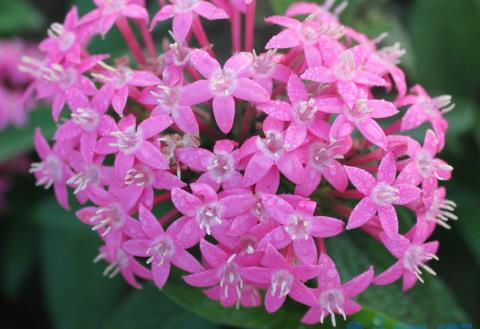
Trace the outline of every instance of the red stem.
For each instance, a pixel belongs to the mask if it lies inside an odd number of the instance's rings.
[[[254,38],[255,20],[256,4],[256,0],[251,0],[253,1],[249,4],[248,4],[246,17],[245,24],[245,49],[247,52],[251,52],[253,50],[254,46]]]
[[[194,18],[192,27],[193,31],[194,34],[201,47],[205,49],[211,56],[215,58],[216,57],[214,53],[211,48],[211,44],[209,41],[206,33],[201,22],[200,18],[196,15]]]
[[[121,18],[116,22],[117,27],[121,33],[130,49],[138,64],[143,65],[147,64],[142,50],[139,43],[134,34],[131,28],[127,19]]]
[[[152,35],[148,28],[146,23],[143,21],[137,21],[137,24],[140,30],[145,44],[150,57],[154,60],[157,56],[156,50]]]

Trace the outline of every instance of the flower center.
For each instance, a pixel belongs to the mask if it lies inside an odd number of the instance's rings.
[[[143,140],[142,136],[140,132],[136,130],[134,126],[132,126],[122,131],[115,131],[110,134],[116,138],[115,142],[110,144],[110,146],[115,147],[125,154],[130,154],[134,152],[139,149],[141,145]]]
[[[220,182],[227,178],[234,170],[234,162],[232,156],[229,154],[223,153],[225,154],[215,154],[207,168],[210,172],[215,180],[218,182]]]
[[[432,259],[438,260],[438,257],[435,255],[427,252],[422,246],[418,245],[412,245],[405,253],[403,259],[403,264],[404,268],[412,272],[416,276],[419,281],[424,282],[421,277],[422,271],[419,269],[422,268],[432,275],[436,275],[436,273],[427,265],[425,263]]]
[[[294,278],[288,271],[284,270],[279,270],[272,275],[271,280],[271,296],[277,296],[278,298],[282,298],[288,295],[292,286]]]
[[[427,178],[431,176],[434,172],[436,168],[435,162],[430,153],[425,150],[421,150],[417,155],[416,159],[415,159],[417,166],[417,167],[421,174],[423,178]]]
[[[451,219],[456,221],[458,218],[454,213],[456,207],[456,203],[454,201],[448,200],[437,190],[434,193],[431,199],[431,203],[426,205],[421,211],[424,216],[425,220],[435,222],[439,225],[445,228],[450,229],[450,225],[446,223]]]
[[[57,83],[64,90],[65,90],[74,85],[77,80],[78,74],[74,68],[69,68],[65,69],[62,65],[54,63],[47,67],[42,67],[43,74],[43,78],[51,82]]]
[[[269,216],[268,212],[265,206],[262,201],[260,196],[257,196],[257,202],[256,202],[254,207],[251,212],[257,217],[262,221]]]
[[[67,183],[75,187],[74,194],[76,194],[86,189],[89,184],[95,184],[100,182],[100,172],[98,166],[94,164],[90,164],[85,167],[83,171],[81,171],[70,177]]]
[[[129,259],[125,252],[122,251],[124,250],[118,249],[115,254],[115,258],[111,260],[110,264],[109,264],[105,270],[104,269],[103,275],[109,278],[113,278],[114,277],[123,269],[127,268],[129,265]],[[109,257],[103,253],[102,253],[98,255],[99,256],[95,259],[95,263],[101,259],[107,259],[107,261]]]
[[[63,177],[63,165],[60,159],[54,155],[49,155],[44,161],[37,163],[32,163],[29,173],[35,173],[39,175],[39,178],[36,184],[38,186],[44,186],[46,190],[51,187],[54,183],[62,181]]]
[[[242,236],[240,240],[240,245],[241,243],[242,248],[248,255],[252,255],[255,251],[257,247],[258,243],[258,241],[255,237],[251,236]]]
[[[211,228],[214,226],[222,223],[220,204],[216,203],[211,203],[211,204],[204,206],[197,211],[196,218],[200,228],[206,230],[207,234],[211,236]]]
[[[113,82],[113,83],[117,89],[119,89],[125,86],[129,82],[133,75],[133,74],[132,70],[125,66],[121,66],[121,67],[116,68],[114,77]]]
[[[305,218],[303,215],[299,214],[295,214],[290,217],[289,225],[285,226],[285,230],[290,236],[292,240],[298,240],[302,239],[307,240],[310,235],[309,230],[309,226],[310,224],[308,218]]]
[[[96,129],[98,124],[100,120],[100,116],[99,115],[96,111],[90,108],[78,108],[70,114],[74,122],[85,130],[88,131],[92,131]]]
[[[352,122],[358,123],[362,122],[369,117],[369,114],[373,112],[373,110],[367,106],[367,100],[363,99],[359,99],[355,104],[353,108],[346,106],[345,105],[345,109],[344,113],[348,120]]]
[[[345,298],[342,291],[339,289],[330,289],[321,293],[321,294],[318,300],[319,305],[322,309],[321,318],[320,320],[322,324],[326,315],[331,315],[332,325],[336,326],[335,313],[336,312],[342,315],[345,320],[346,316],[344,308]]]
[[[254,52],[254,55],[252,63],[252,70],[254,74],[255,75],[259,77],[270,77],[273,73],[275,67],[275,63],[272,57],[274,57],[273,56],[275,52],[274,50],[258,55],[257,56]]]
[[[282,134],[271,131],[266,133],[266,137],[262,139],[259,139],[260,142],[258,146],[265,153],[270,155],[275,158],[278,158],[282,156],[285,150],[285,146]]]
[[[316,44],[320,36],[320,33],[319,24],[313,20],[308,20],[307,18],[300,27],[298,32],[302,41],[307,44]]]
[[[214,95],[219,96],[228,96],[232,95],[233,91],[235,90],[236,84],[236,77],[233,73],[222,70],[214,74],[210,79],[210,89]]]
[[[169,236],[165,235],[156,239],[148,249],[147,248],[146,254],[151,257],[147,260],[147,264],[151,264],[155,259],[155,265],[160,266],[164,264],[168,259],[174,255],[175,251],[175,245],[172,239]]]
[[[182,44],[176,43],[170,44],[170,49],[173,56],[173,61],[175,65],[179,66],[183,66],[187,64],[190,58],[191,50],[187,47]]]
[[[72,32],[67,30],[66,31],[63,25],[59,23],[53,23],[48,30],[47,33],[50,38],[52,38],[56,39],[60,50],[65,51],[71,48],[75,42],[76,38],[76,34]]]
[[[201,1],[199,0],[173,0],[174,7],[176,12],[183,12],[190,11]]]
[[[377,185],[373,190],[372,194],[372,198],[375,203],[379,205],[386,205],[391,204],[397,202],[400,198],[398,189],[386,183],[382,182]]]
[[[128,0],[103,0],[103,5],[104,9],[107,14],[113,14],[118,12],[122,10],[124,6],[126,6]]]
[[[231,288],[234,289],[238,299],[240,299],[242,291],[244,284],[241,276],[239,273],[238,266],[233,262],[237,254],[232,254],[229,258],[225,264],[219,269],[220,273],[220,289],[223,289],[224,298],[228,298],[230,293],[229,291]]]
[[[342,155],[334,155],[334,147],[330,147],[323,143],[313,143],[310,148],[310,164],[316,169],[320,171],[329,168],[333,168],[333,160],[336,158],[342,158]]]
[[[354,55],[351,50],[346,50],[340,55],[335,64],[333,68],[333,71],[336,77],[340,80],[352,80],[354,77],[356,72],[356,68]]]
[[[294,105],[294,111],[296,119],[300,122],[306,124],[310,123],[314,118],[316,114],[319,110],[314,99],[309,99],[311,100],[300,102]]]
[[[151,93],[155,98],[158,105],[164,106],[166,109],[171,110],[177,107],[180,97],[180,92],[179,88],[173,88],[168,86],[162,85],[158,85],[155,90],[152,90]]]
[[[126,175],[124,179],[124,184],[128,186],[135,185],[139,187],[143,187],[151,185],[152,181],[152,173],[150,169],[144,166],[138,166],[127,171]]]
[[[123,209],[119,205],[113,204],[106,207],[98,208],[95,215],[90,218],[90,223],[93,225],[92,230],[95,231],[104,230],[101,234],[102,236],[106,236],[112,229],[117,230],[122,228],[125,222],[125,218]]]

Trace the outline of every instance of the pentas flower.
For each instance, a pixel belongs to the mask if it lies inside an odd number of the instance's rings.
[[[436,254],[439,246],[438,241],[425,242],[429,236],[428,225],[423,221],[418,221],[415,227],[415,232],[411,240],[401,235],[391,236],[391,237],[384,234],[381,235],[381,240],[384,245],[398,260],[395,264],[379,275],[374,279],[373,283],[377,285],[384,285],[389,284],[403,277],[403,290],[405,291],[413,287],[417,281],[424,282],[422,276],[422,269],[433,275],[436,275],[435,271],[427,264],[431,259],[438,260]]]
[[[287,85],[287,92],[290,103],[277,100],[258,105],[258,109],[266,113],[270,116],[280,121],[291,122],[286,130],[285,141],[290,149],[294,149],[303,144],[306,140],[308,131],[318,137],[324,137],[328,135],[329,128],[326,122],[322,120],[317,103],[317,99],[309,97],[307,90],[298,76],[291,74]]]
[[[453,108],[450,96],[432,97],[418,84],[408,92],[407,79],[399,63],[404,51],[398,43],[380,49],[385,32],[373,39],[341,23],[339,16],[347,4],[328,0],[322,4],[294,2],[283,15],[268,17],[266,21],[284,28],[262,48],[255,36],[257,0],[164,0],[149,27],[168,20],[173,31],[157,39],[148,28],[148,13],[145,0],[94,0],[97,7],[81,17],[73,7],[62,24],[52,24],[38,54],[22,57],[21,74],[11,73],[20,56],[8,49],[0,53],[0,125],[24,118],[25,112],[13,113],[19,104],[34,98],[50,100],[54,120],[58,122],[51,148],[37,129],[34,144],[41,159],[30,168],[40,186],[53,187],[60,205],[68,209],[68,189],[82,205],[76,217],[95,231],[104,244],[97,259],[109,263],[104,274],[110,277],[120,273],[131,286],[139,288],[142,280],[152,280],[159,289],[166,285],[173,265],[186,272],[183,278],[190,286],[203,288],[206,297],[220,302],[224,307],[265,307],[269,313],[281,309],[287,297],[310,308],[301,321],[307,324],[322,322],[329,316],[335,327],[339,315],[344,318],[362,309],[353,299],[365,290],[373,280],[373,266],[343,285],[329,250],[337,236],[358,228],[396,256],[397,262],[374,280],[377,285],[389,284],[404,276],[404,290],[413,286],[423,270],[434,273],[426,262],[435,258],[438,242],[426,242],[438,226],[450,228],[450,220],[456,220],[454,201],[448,200],[442,182],[451,178],[452,167],[440,158],[448,126],[444,114]],[[117,28],[129,51],[101,55],[92,53],[91,40],[105,36],[113,28]],[[231,50],[212,45],[201,17],[211,20],[229,19]],[[400,236],[397,212],[407,209],[416,217],[415,224]],[[420,142],[409,131],[428,121],[433,127]],[[11,91],[33,80],[24,97]],[[348,218],[347,232],[338,218]],[[391,101],[384,98],[375,87],[381,87]],[[188,253],[199,247],[201,254]],[[158,219],[152,214],[163,213]]]
[[[265,297],[265,305],[267,312],[271,313],[277,311],[283,304],[287,296],[301,303],[312,303],[314,300],[314,296],[304,284],[304,282],[313,278],[319,274],[322,269],[317,265],[293,265],[281,254],[272,246],[268,246],[264,257],[261,262],[262,267],[249,267],[240,269],[241,275],[247,279],[258,284],[268,286]]]
[[[332,326],[336,326],[336,321],[335,314],[341,315],[345,319],[350,315],[358,312],[362,307],[354,301],[352,299],[367,289],[373,280],[374,272],[372,267],[363,273],[343,284],[341,282],[340,276],[332,259],[326,253],[321,253],[318,263],[324,275],[319,275],[317,279],[318,288],[311,289],[315,297],[314,303],[308,303],[308,300],[301,300],[311,307],[302,319],[302,323],[309,324],[322,323],[327,316],[331,317]]]
[[[143,230],[146,236],[146,239],[132,239],[123,243],[122,247],[128,254],[138,257],[148,257],[147,264],[151,264],[153,280],[156,286],[161,289],[167,281],[170,270],[171,263],[185,271],[193,273],[202,271],[203,268],[194,257],[184,250],[189,247],[177,239],[178,233],[183,223],[179,220],[169,227],[166,232],[156,218],[145,207],[140,207],[139,214],[139,219]]]
[[[157,116],[146,119],[137,126],[135,116],[129,115],[120,120],[117,126],[111,131],[110,136],[103,137],[97,142],[95,150],[98,154],[116,154],[115,165],[115,169],[119,177],[124,177],[128,170],[132,168],[135,158],[142,163],[155,169],[168,169],[169,165],[159,148],[147,140],[156,136],[172,124],[172,120],[167,116]]]
[[[356,96],[361,96],[351,105],[347,105],[344,101],[337,98],[333,98],[327,97],[318,99],[317,104],[319,111],[327,113],[336,113],[338,115],[332,125],[331,131],[331,135],[337,139],[349,136],[356,127],[365,138],[372,143],[387,150],[387,138],[385,133],[381,126],[377,123],[375,119],[392,117],[398,113],[398,111],[393,103],[384,100],[368,99],[363,92],[359,92]]]
[[[222,9],[207,1],[201,0],[169,0],[172,5],[164,5],[154,17],[151,24],[152,28],[159,22],[164,21],[173,17],[172,27],[174,35],[179,42],[183,42],[186,38],[192,27],[193,22],[197,14],[209,20],[227,19],[228,17],[227,13]]]
[[[182,101],[186,105],[194,105],[213,99],[212,107],[216,122],[222,132],[227,133],[232,129],[235,115],[235,104],[234,97],[243,100],[254,103],[260,103],[268,101],[270,97],[266,90],[256,82],[248,78],[244,77],[252,61],[252,54],[241,52],[229,58],[222,69],[221,65],[205,51],[201,50],[194,50],[191,55],[190,62],[207,80],[197,80],[191,84],[184,87]]]
[[[341,97],[350,108],[353,108],[358,98],[359,89],[367,87],[378,86],[385,86],[385,80],[374,74],[363,69],[363,65],[369,53],[367,48],[363,46],[356,46],[340,53],[334,63],[329,66],[318,66],[307,69],[302,75],[302,79],[314,81],[319,83],[330,84],[335,84],[338,92]]]
[[[172,201],[177,209],[188,218],[188,219],[180,234],[196,243],[207,234],[215,237],[218,226],[224,224],[227,219],[234,217],[244,212],[252,206],[256,201],[254,197],[248,194],[236,194],[224,197],[219,199],[218,195],[209,185],[201,183],[195,183],[190,185],[193,195],[187,192],[178,188],[172,189]]]
[[[271,195],[263,195],[262,197],[265,207],[274,220],[281,225],[273,230],[265,236],[261,243],[269,243],[277,249],[281,249],[292,244],[295,255],[303,264],[314,264],[317,259],[317,248],[315,244],[314,237],[319,238],[333,237],[343,231],[343,222],[335,218],[324,216],[314,216],[314,212],[316,207],[316,203],[312,201],[301,201],[296,208],[292,207],[288,202],[277,196]]]
[[[63,24],[59,23],[53,23],[48,30],[48,39],[46,39],[40,43],[39,48],[47,54],[48,58],[51,62],[60,62],[63,58],[69,62],[79,62],[82,54],[83,45],[87,39],[86,31],[83,30],[79,27],[77,7],[73,7],[68,13]]]
[[[361,226],[371,219],[377,213],[382,227],[389,236],[397,234],[398,230],[398,219],[394,205],[405,205],[416,200],[420,195],[421,190],[413,185],[399,183],[396,179],[396,169],[395,158],[392,153],[387,153],[380,163],[378,170],[378,174],[376,179],[369,173],[362,169],[346,166],[347,175],[354,186],[365,196],[354,208],[349,218],[347,229],[352,229]]]

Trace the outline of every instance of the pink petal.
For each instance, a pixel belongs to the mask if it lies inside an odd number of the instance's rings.
[[[195,135],[195,136],[199,134],[199,128],[197,120],[192,110],[189,106],[178,106],[171,114],[174,121],[177,126],[184,132],[190,134]]]
[[[378,170],[377,179],[378,182],[385,182],[392,185],[395,180],[396,174],[396,161],[394,155],[390,152],[385,155],[380,163]]]
[[[287,86],[287,92],[289,99],[292,104],[308,100],[308,93],[303,82],[302,81],[296,74],[292,73],[289,78]]]
[[[220,280],[217,269],[212,269],[206,271],[193,274],[185,276],[182,277],[185,281],[185,282],[192,286],[197,287],[207,287],[212,286],[217,284]]]
[[[145,164],[150,166],[156,169],[168,169],[169,165],[167,161],[159,149],[149,142],[143,141],[141,147],[135,152],[135,156],[137,159]]]
[[[369,118],[362,122],[357,124],[357,127],[365,138],[373,144],[377,145],[387,151],[387,144],[388,144],[386,136],[383,130],[379,124],[374,120]]]
[[[127,17],[128,17],[140,20],[147,22],[149,18],[149,15],[146,9],[139,5],[133,4],[131,4],[126,6],[124,10],[121,12]]]
[[[210,90],[209,86],[209,82],[206,80],[199,80],[183,87],[181,99],[181,103],[184,105],[193,105],[206,102],[214,97]]]
[[[265,17],[265,22],[270,24],[274,24],[279,25],[283,27],[290,28],[295,28],[300,25],[300,22],[296,19],[284,16],[271,16],[266,18]]]
[[[174,34],[177,41],[181,43],[185,40],[191,28],[193,19],[193,15],[192,12],[184,12],[180,13],[176,13],[173,18],[173,34]]]
[[[310,225],[310,235],[321,238],[330,237],[337,235],[343,231],[344,225],[342,221],[332,217],[322,216],[316,216],[311,218]]]
[[[322,310],[319,308],[312,307],[306,312],[301,321],[301,323],[311,325],[319,323],[321,318]]]
[[[171,262],[176,266],[181,269],[188,272],[193,273],[199,272],[204,270],[203,266],[196,260],[196,258],[184,250],[180,249],[176,251],[175,256],[171,258]]]
[[[404,271],[404,270],[403,266],[401,262],[398,262],[374,278],[373,283],[376,285],[386,285],[390,284],[399,279],[402,275]]]
[[[197,210],[202,204],[201,200],[195,196],[178,188],[174,188],[172,191],[172,201],[175,207],[183,214],[187,216],[195,216]]]
[[[204,50],[196,49],[191,52],[190,61],[194,68],[201,73],[204,77],[209,78],[215,73],[221,70],[220,64],[213,58]]]
[[[267,312],[270,313],[276,312],[283,304],[285,302],[286,296],[279,298],[277,296],[278,293],[273,296],[271,291],[271,287],[269,287],[266,293],[265,298],[265,307]]]
[[[329,68],[321,66],[317,66],[319,67],[310,68],[305,71],[302,75],[301,77],[303,80],[307,80],[324,83],[332,83],[336,81],[335,77]]]
[[[239,194],[237,195],[233,195],[223,198],[219,201],[222,206],[222,215],[226,217],[234,217],[243,213],[251,209],[256,203],[256,199],[253,195],[247,194],[243,195]]]
[[[262,197],[262,202],[264,206],[267,210],[270,215],[278,222],[285,225],[289,224],[289,216],[295,212],[294,208],[286,201],[278,196],[265,194]]]
[[[386,235],[390,236],[394,236],[398,234],[398,220],[395,208],[391,205],[385,205],[387,206],[378,207],[378,216],[382,227],[385,232]]]
[[[166,6],[162,6],[161,8],[156,14],[152,20],[150,29],[153,29],[158,23],[158,22],[166,20],[172,17],[173,17],[173,6],[169,5],[164,5]]]
[[[376,184],[376,181],[372,175],[366,171],[355,167],[345,166],[344,167],[349,178],[353,185],[361,192],[366,195],[369,195]]]
[[[374,271],[371,265],[367,271],[355,277],[346,283],[342,286],[342,290],[347,297],[351,298],[355,297],[367,289],[371,283],[374,275]]]
[[[259,267],[249,267],[245,268],[241,268],[240,271],[241,275],[246,279],[252,282],[263,285],[268,284],[271,282],[271,270],[267,268]]]
[[[363,72],[357,72],[355,77],[355,81],[360,84],[362,84],[370,86],[385,86],[387,82],[383,79],[372,73],[365,71],[361,71]]]
[[[229,96],[217,96],[213,98],[213,103],[212,105],[215,119],[218,126],[223,133],[228,133],[232,130],[235,114],[235,103],[233,97]]]
[[[270,95],[261,85],[254,81],[247,78],[238,78],[236,87],[233,92],[233,96],[240,99],[251,102],[255,103],[259,103],[266,102],[270,100]]]
[[[159,266],[155,264],[155,260],[152,264],[152,272],[154,284],[160,289],[162,289],[166,282],[168,278],[170,272],[170,268],[171,266],[169,261],[168,263],[168,261],[163,264]]]
[[[307,129],[304,124],[303,124],[296,122],[292,122],[287,129],[285,137],[285,144],[287,145],[287,149],[289,150],[293,150],[297,148],[305,142],[307,137]]]
[[[165,233],[164,232],[163,228],[155,217],[148,209],[141,205],[140,204],[139,211],[139,219],[141,224],[144,231],[150,238],[154,238],[161,234]]]
[[[358,98],[358,89],[355,83],[351,81],[349,81],[339,80],[338,82],[337,80],[337,85],[338,93],[339,93],[341,97],[349,107],[353,107]]]
[[[417,104],[410,107],[405,114],[402,119],[401,127],[402,131],[414,129],[424,123],[428,118],[424,110],[420,104]]]
[[[122,244],[122,249],[132,256],[141,257],[146,257],[148,248],[150,248],[151,244],[151,241],[146,239],[132,239],[127,241]]]
[[[121,89],[117,91],[114,95],[112,99],[112,106],[116,113],[117,113],[121,116],[123,116],[123,112],[126,105],[129,92],[128,90],[128,86],[126,86]]]
[[[218,247],[202,239],[200,242],[200,248],[202,255],[203,259],[212,267],[217,268],[221,266],[228,261],[229,255],[222,250]]]
[[[209,151],[201,148],[179,148],[175,153],[178,160],[194,170],[201,171],[206,171],[208,166],[212,160],[214,155]]]
[[[293,111],[292,107],[289,103],[282,101],[278,100],[274,100],[266,103],[260,104],[256,107],[261,111],[269,115],[278,120],[285,121],[292,121],[292,111]]]
[[[289,295],[291,298],[299,303],[310,306],[316,305],[317,301],[317,299],[310,288],[309,288],[302,283],[297,281],[294,281],[291,288]],[[305,266],[300,266],[298,267],[303,267],[309,272],[311,272],[304,267]]]
[[[139,124],[138,130],[140,130],[144,139],[148,139],[157,135],[163,131],[171,125],[172,121],[169,116],[162,115],[153,116],[148,118]]]
[[[201,1],[201,2],[197,4],[194,8],[195,13],[209,20],[224,19],[228,18],[228,14],[222,9],[216,6],[209,2],[205,1]]]
[[[368,197],[361,200],[355,207],[351,213],[348,222],[347,229],[353,229],[363,225],[371,219],[374,215],[377,209],[377,207],[369,197]]]
[[[270,268],[277,268],[275,269],[283,268],[285,269],[289,267],[288,263],[287,262],[283,256],[274,248],[270,245],[269,245],[266,250],[264,257],[263,257],[261,262],[262,266],[264,266]]]
[[[332,162],[332,167],[330,167],[326,168],[323,172],[325,178],[335,189],[339,191],[343,191],[347,188],[348,184],[348,177],[344,168],[339,162],[335,161]]]
[[[407,204],[414,201],[420,196],[421,190],[418,188],[412,185],[402,184],[396,184],[393,186],[399,190],[400,200],[397,201],[396,204],[403,205]]]
[[[303,264],[315,264],[317,257],[317,249],[313,239],[310,235],[307,239],[298,239],[293,241],[293,246],[295,254]]]
[[[227,60],[224,66],[225,70],[232,73],[236,76],[240,75],[248,69],[249,69],[252,62],[253,58],[252,54],[247,52],[239,52],[234,55]]]
[[[383,100],[369,100],[368,99],[367,104],[368,109],[373,110],[373,113],[371,113],[371,117],[374,118],[387,118],[395,115],[399,112],[393,103]]]
[[[341,284],[340,277],[335,265],[333,261],[327,254],[322,252],[319,258],[318,264],[322,269],[323,275],[319,275],[317,278],[318,283],[318,287],[322,290],[327,290],[333,288],[339,288]]]
[[[291,181],[296,184],[302,183],[305,178],[304,169],[301,162],[297,156],[291,153],[287,153],[276,163],[280,171],[285,177]]]
[[[265,48],[267,49],[271,49],[280,48],[278,49],[292,48],[297,46],[300,45],[300,41],[296,32],[296,31],[290,29],[286,29],[273,37],[269,40]]]
[[[195,218],[189,218],[186,222],[182,228],[176,239],[183,248],[190,248],[199,243],[200,240],[205,236],[205,232],[199,226]]]
[[[273,160],[269,157],[263,154],[258,152],[259,153],[254,154],[250,160],[245,170],[244,179],[244,183],[246,186],[250,186],[254,184],[259,181],[263,177],[264,177],[273,165]]]
[[[412,272],[406,271],[405,273],[404,271],[403,279],[402,290],[405,291],[409,290],[410,289],[414,286],[417,281],[417,277]]]
[[[347,299],[344,303],[344,311],[347,316],[349,316],[359,312],[361,310],[361,306],[353,300]]]

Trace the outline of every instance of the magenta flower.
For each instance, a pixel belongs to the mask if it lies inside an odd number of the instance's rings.
[[[320,111],[328,113],[337,113],[338,115],[333,123],[331,130],[331,135],[337,138],[343,138],[351,135],[352,132],[356,127],[368,141],[386,150],[387,148],[387,138],[384,131],[381,126],[374,119],[391,117],[398,113],[398,111],[393,103],[388,102],[384,100],[367,99],[362,97],[354,100],[354,105],[350,106],[346,104],[341,100],[337,98],[320,98],[317,103]]]
[[[281,121],[290,122],[285,134],[285,141],[289,146],[289,148],[294,149],[303,144],[306,140],[308,131],[309,132],[319,137],[327,136],[329,128],[327,123],[321,119],[319,110],[316,99],[309,97],[308,92],[303,83],[295,74],[291,74],[287,86],[287,94],[291,103],[276,100],[258,105],[258,109],[266,113],[270,116]]]
[[[396,179],[396,168],[395,159],[392,153],[387,153],[380,163],[378,170],[378,174],[376,179],[369,173],[362,169],[346,166],[347,174],[353,185],[365,196],[354,208],[349,218],[347,229],[352,229],[361,226],[371,219],[377,213],[382,227],[389,236],[398,234],[398,219],[394,205],[405,205],[415,200],[419,197],[421,190],[413,185],[399,183]]]
[[[182,277],[187,284],[197,287],[213,287],[218,288],[221,303],[226,306],[232,306],[238,301],[242,299],[242,292],[244,288],[244,280],[240,271],[244,265],[236,259],[236,254],[229,255],[220,248],[202,239],[200,242],[200,249],[204,260],[208,268],[204,271]]]
[[[266,194],[262,196],[263,202],[267,210],[274,220],[280,225],[265,236],[260,244],[270,244],[277,249],[282,249],[292,244],[295,255],[303,264],[314,264],[317,259],[317,248],[315,244],[314,238],[323,238],[336,236],[343,231],[343,222],[335,218],[324,216],[314,216],[314,212],[316,207],[316,202],[312,201],[301,201],[295,208],[280,197]]]
[[[199,148],[181,148],[176,151],[176,155],[177,159],[195,171],[204,172],[199,178],[198,182],[206,183],[216,190],[221,186],[227,189],[230,188],[241,187],[244,179],[237,169],[237,165],[234,154],[235,143],[229,140],[221,140],[216,142],[213,153],[205,149]]]
[[[311,279],[316,276],[321,272],[321,268],[317,265],[291,265],[273,246],[268,246],[264,257],[261,262],[262,267],[248,267],[240,269],[240,272],[243,277],[255,283],[268,286],[265,297],[265,307],[268,313],[276,312],[283,304],[287,296],[299,302],[309,304],[314,302],[314,296],[303,283],[304,282]]]
[[[407,153],[410,158],[407,165],[402,170],[398,178],[399,181],[415,185],[419,185],[421,182],[423,187],[436,185],[438,180],[450,180],[453,168],[444,161],[436,157],[439,147],[439,142],[436,135],[432,130],[428,130],[426,134],[423,147],[416,141],[412,139],[408,139],[408,148]]]
[[[194,257],[184,250],[189,246],[177,240],[177,234],[181,228],[182,222],[178,221],[171,225],[166,232],[164,230],[152,213],[145,208],[140,206],[139,219],[146,237],[145,239],[135,239],[129,240],[122,244],[122,248],[129,254],[136,257],[148,257],[147,264],[151,264],[153,280],[156,286],[161,289],[167,281],[170,271],[171,263],[183,270],[191,273],[200,272],[203,268]]]
[[[126,18],[130,18],[148,22],[149,16],[147,10],[142,6],[138,4],[138,1],[134,0],[93,0],[97,8],[90,12],[81,19],[81,24],[92,24],[102,35],[106,35],[112,27],[119,19]]]
[[[71,151],[70,145],[66,143],[57,143],[52,150],[43,136],[40,129],[36,128],[34,140],[35,148],[41,161],[41,162],[31,164],[30,173],[34,174],[37,181],[36,186],[43,186],[47,189],[53,186],[54,192],[58,202],[64,209],[69,209],[68,200],[68,196],[66,186],[67,179],[72,175],[71,169],[67,166],[65,161]]]
[[[132,114],[121,119],[118,125],[110,134],[112,136],[106,136],[102,138],[97,142],[95,151],[99,154],[116,154],[115,165],[115,170],[118,177],[125,177],[127,171],[131,169],[135,160],[136,159],[142,163],[155,169],[169,169],[168,162],[158,148],[148,140],[154,137],[171,125],[172,121],[168,116],[161,116],[151,117],[145,120],[136,127],[136,119]]]
[[[350,108],[353,108],[356,101],[357,101],[360,88],[375,86],[385,86],[385,80],[370,72],[364,70],[362,67],[368,55],[367,49],[362,46],[357,46],[346,50],[341,53],[336,60],[330,67],[322,66],[318,66],[307,69],[301,77],[306,80],[311,80],[320,83],[335,83],[338,92],[341,97]]]
[[[311,290],[315,296],[315,301],[311,304],[306,304],[311,307],[302,319],[302,323],[309,324],[314,324],[320,322],[323,324],[325,317],[330,316],[332,324],[335,328],[336,324],[335,314],[340,314],[346,321],[346,317],[359,312],[362,307],[351,299],[355,297],[367,289],[373,280],[374,272],[372,266],[365,272],[347,282],[342,284],[339,274],[333,261],[326,253],[321,253],[318,264],[326,275],[319,275],[317,279],[318,287]]]
[[[458,216],[453,213],[457,205],[455,202],[446,198],[446,189],[443,187],[440,188],[434,187],[424,190],[422,197],[423,205],[415,210],[419,220],[423,220],[430,224],[441,226],[449,230],[451,227],[447,222],[450,220],[458,220]]]
[[[404,131],[416,128],[428,121],[432,126],[436,134],[439,141],[439,150],[443,149],[445,141],[445,133],[448,128],[448,123],[444,118],[445,114],[453,110],[455,106],[452,102],[451,96],[445,95],[431,98],[425,90],[420,85],[416,85],[410,91],[415,95],[408,95],[398,101],[398,106],[410,105],[405,115],[402,119],[401,129]]]
[[[199,15],[209,20],[227,19],[228,17],[227,13],[222,9],[207,1],[201,0],[169,0],[172,5],[164,5],[154,17],[151,24],[152,28],[159,22],[164,21],[173,17],[172,30],[173,28],[173,33],[179,42],[183,42],[186,38],[192,26],[193,21],[196,15]]]
[[[411,288],[417,281],[424,282],[421,276],[423,270],[435,276],[436,274],[426,263],[433,259],[438,260],[436,254],[439,246],[438,241],[434,241],[426,243],[425,242],[429,235],[428,225],[422,221],[418,221],[415,227],[415,232],[411,240],[399,235],[393,236],[381,235],[381,240],[384,245],[398,260],[395,264],[379,275],[374,279],[373,283],[377,285],[384,285],[389,284],[403,277],[403,290],[405,291]]]
[[[295,193],[304,196],[309,196],[317,189],[323,176],[337,191],[344,191],[348,184],[348,178],[345,169],[339,160],[343,159],[344,155],[351,147],[351,142],[347,137],[338,141],[331,141],[327,142],[319,140],[311,143],[305,147],[305,153],[303,162],[306,163],[305,172],[306,179],[301,183],[296,185]]]
[[[173,121],[183,132],[197,136],[199,133],[199,129],[196,117],[195,116],[191,107],[182,105],[179,104],[182,91],[182,86],[163,82],[154,87],[144,89],[140,97],[140,100],[143,104],[155,106],[152,111],[152,116],[161,115],[170,115]]]
[[[270,98],[268,92],[260,85],[256,82],[244,76],[252,61],[252,55],[244,52],[239,53],[231,57],[225,64],[223,70],[219,63],[205,51],[201,50],[193,50],[190,60],[192,64],[207,80],[199,80],[185,86],[183,91],[182,100],[185,105],[192,105],[205,102],[213,98],[212,107],[216,122],[222,132],[227,133],[232,129],[235,115],[235,104],[234,97],[249,102],[258,103],[267,102]]]
[[[273,90],[273,86],[274,80],[276,80],[284,83],[287,82],[290,75],[292,71],[286,66],[280,63],[281,60],[279,55],[273,50],[268,51],[257,55],[257,54],[254,50],[252,62],[250,68],[250,75],[253,80],[258,83],[271,95]]]
[[[193,195],[187,192],[178,188],[172,189],[172,201],[174,205],[183,215],[187,216],[188,220],[179,234],[196,245],[206,234],[216,236],[218,226],[223,224],[228,219],[236,216],[250,209],[256,201],[255,197],[246,193],[238,194],[233,194],[221,199],[218,198],[217,194],[209,185],[201,183],[195,183],[190,185]],[[223,233],[220,230],[219,234]]]

